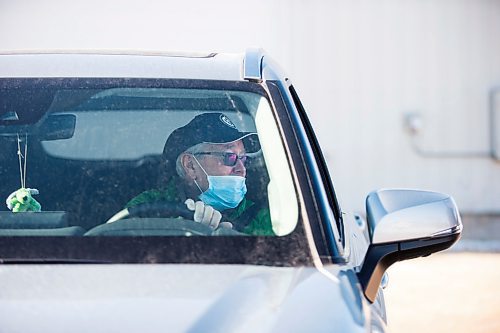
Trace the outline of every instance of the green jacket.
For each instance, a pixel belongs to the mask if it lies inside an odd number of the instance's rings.
[[[222,212],[222,221],[227,221],[233,223],[233,229],[252,235],[269,236],[274,236],[275,234],[272,229],[269,208],[258,208],[254,202],[245,197],[240,204],[235,208]],[[176,202],[183,202],[177,190],[175,179],[171,179],[166,189],[153,189],[143,192],[128,202],[125,207],[129,208],[139,204],[161,201]]]

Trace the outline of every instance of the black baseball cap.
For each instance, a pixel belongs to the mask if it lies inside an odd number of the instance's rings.
[[[260,151],[260,145],[258,139],[257,133],[253,132],[240,132],[232,121],[224,113],[203,113],[192,119],[188,124],[173,131],[166,142],[163,153],[166,158],[174,163],[178,156],[189,148],[197,144],[203,143],[212,144],[224,144],[242,140],[247,153],[254,153]]]

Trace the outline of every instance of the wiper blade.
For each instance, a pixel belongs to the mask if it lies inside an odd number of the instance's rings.
[[[5,258],[0,258],[0,264],[112,264],[112,261],[99,260],[93,259],[81,259],[69,258],[71,259],[63,258]]]

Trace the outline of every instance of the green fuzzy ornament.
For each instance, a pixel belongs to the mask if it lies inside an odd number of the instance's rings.
[[[21,188],[16,191],[10,194],[6,200],[7,207],[14,212],[41,212],[41,205],[32,196],[40,193],[37,189]]]

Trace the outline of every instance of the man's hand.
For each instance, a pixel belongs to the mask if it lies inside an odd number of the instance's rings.
[[[209,205],[205,205],[202,201],[193,202],[195,201],[192,199],[188,199],[184,202],[189,210],[194,211],[194,221],[204,224],[214,229],[221,228],[232,228],[232,224],[229,222],[220,222],[222,216],[220,212]]]

